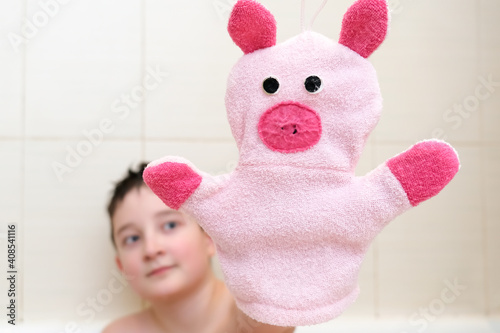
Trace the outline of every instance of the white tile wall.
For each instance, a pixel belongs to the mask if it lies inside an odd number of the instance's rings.
[[[484,114],[483,121],[483,139],[486,141],[500,142],[500,132],[498,129],[500,122],[500,113],[497,108],[500,102],[500,63],[498,55],[500,52],[500,37],[498,34],[498,13],[500,13],[500,2],[493,0],[481,0],[479,3],[480,12],[479,39],[479,45],[480,65],[481,73],[485,78],[491,75],[492,78],[495,83],[490,87],[489,95],[487,99],[483,101],[481,105]]]
[[[147,64],[159,64],[169,74],[168,81],[160,87],[162,94],[155,94],[148,99],[146,113],[146,134],[148,138],[217,138],[232,139],[225,113],[224,99],[227,74],[242,52],[232,41],[225,29],[225,22],[221,20],[216,9],[213,5],[214,1],[197,1],[195,5],[186,6],[183,2],[154,0],[146,0],[146,46]]]
[[[2,161],[1,178],[2,186],[0,186],[0,207],[2,223],[20,223],[21,217],[22,202],[23,160],[22,142],[19,140],[13,140],[9,141],[5,140],[0,140],[0,151],[2,155]],[[3,229],[0,233],[4,231]]]
[[[499,110],[500,100],[500,64],[498,60],[500,51],[500,38],[496,32],[498,28],[498,14],[500,10],[500,2],[492,0],[481,0],[479,4],[480,10],[479,40],[480,68],[484,77],[491,76],[494,83],[489,89],[490,96],[482,103],[483,119],[483,139],[487,144],[483,151],[484,169],[482,180],[484,188],[485,211],[484,212],[486,223],[484,230],[486,237],[484,247],[487,277],[485,294],[487,303],[487,314],[493,316],[500,316],[500,310],[500,264],[500,242],[497,241],[500,234],[500,198],[498,190],[500,184],[497,172],[500,166],[500,132],[498,128],[500,124],[500,114]]]
[[[485,229],[486,237],[484,247],[485,247],[487,282],[486,294],[487,300],[487,312],[491,315],[500,315],[500,284],[497,282],[500,281],[500,243],[498,240],[500,233],[500,196],[499,192],[500,184],[500,178],[497,171],[500,170],[500,150],[497,144],[497,146],[485,147],[483,151],[484,157],[484,173],[482,180],[484,185],[485,215],[486,222]]]
[[[21,16],[23,9],[23,1],[4,1],[0,15],[0,37],[0,71],[2,74],[0,78],[0,138],[9,136],[14,137],[20,137],[22,134],[22,111],[21,109],[23,88],[22,83],[23,78],[22,65],[24,54],[24,49],[23,44],[20,40]]]
[[[128,289],[116,297],[100,311],[94,311],[94,317],[88,312],[87,297],[96,298],[112,276],[110,271],[115,268],[113,250],[110,243],[109,222],[105,212],[113,182],[121,178],[129,165],[136,164],[140,159],[140,141],[104,141],[83,158],[80,165],[74,167],[73,172],[61,175],[62,182],[56,177],[53,167],[53,162],[66,163],[66,147],[79,147],[83,141],[66,140],[54,141],[31,140],[26,143],[25,206],[24,237],[25,260],[24,277],[25,299],[25,321],[36,321],[52,318],[56,312],[58,320],[85,322],[89,320],[101,320],[128,309],[132,306],[139,307],[141,302]],[[81,313],[76,312],[81,306]]]
[[[123,107],[126,103],[121,101],[122,95],[131,95],[133,87],[142,83],[141,60],[141,1],[103,1],[91,0],[89,1],[73,1],[60,6],[58,10],[28,43],[26,65],[26,134],[31,137],[82,137],[82,130],[89,130],[97,125],[103,117],[111,117],[120,124],[109,136],[138,138],[140,134],[140,113],[135,110],[123,119],[117,117],[122,113],[113,113],[113,108]],[[38,0],[29,0],[27,17],[37,17],[37,13],[43,12]]]
[[[142,160],[151,160],[170,154],[186,156],[203,170],[216,174],[231,171],[238,156],[225,115],[224,99],[226,79],[231,67],[242,53],[225,31],[231,0],[159,1],[73,1],[53,9],[45,24],[39,0],[2,2],[0,34],[20,33],[24,17],[41,26],[16,53],[8,39],[0,37],[0,151],[2,155],[0,197],[0,227],[13,220],[20,222],[22,246],[20,287],[24,300],[20,315],[26,324],[39,325],[46,321],[58,320],[57,331],[73,320],[80,325],[97,325],[141,308],[141,302],[128,288],[89,321],[90,315],[75,312],[90,297],[96,297],[112,277],[114,253],[109,241],[109,223],[104,210],[111,183],[122,177],[128,167]],[[378,317],[390,322],[385,326],[367,325],[397,332],[417,330],[408,320],[418,309],[437,303],[446,281],[456,279],[468,287],[429,327],[428,332],[445,332],[438,323],[446,317],[500,315],[500,214],[498,202],[500,137],[499,133],[500,86],[473,111],[464,115],[446,114],[448,109],[474,95],[481,78],[491,74],[496,82],[500,81],[499,3],[495,0],[418,0],[391,1],[394,10],[389,37],[371,59],[377,71],[384,99],[383,115],[362,156],[355,173],[362,175],[415,142],[438,135],[452,141],[461,156],[462,168],[457,178],[438,196],[395,219],[373,243],[363,263],[359,280],[361,295],[338,321],[301,330],[305,332],[356,331],[357,324]],[[300,0],[286,1],[262,0],[278,20],[278,43],[300,32]],[[352,0],[329,1],[314,25],[315,30],[337,40],[343,13]],[[90,152],[58,179],[51,163],[67,164],[69,151],[88,148]],[[151,71],[161,71],[158,85],[141,95],[143,79],[151,80]],[[321,1],[307,1],[307,21],[311,18]],[[113,128],[99,136],[95,131],[104,120]],[[88,145],[84,132],[91,132],[97,144]],[[482,326],[473,332],[491,332],[499,327]]]
[[[384,109],[380,124],[377,129],[377,137],[381,140],[398,141],[406,139],[416,141],[435,136],[434,132],[440,133],[442,130],[450,141],[473,141],[479,139],[479,119],[476,113],[465,119],[457,116],[453,108],[454,104],[462,104],[464,99],[474,92],[477,82],[478,71],[477,64],[477,21],[475,1],[471,0],[453,1],[401,1],[399,11],[393,15],[391,28],[386,41],[373,56],[373,63],[378,72],[381,87],[384,98]]]
[[[22,144],[21,140],[4,141],[0,140],[0,151],[2,155],[2,162],[0,168],[0,181],[2,185],[0,188],[0,247],[2,255],[0,262],[0,270],[4,278],[0,279],[0,304],[4,309],[10,301],[7,292],[10,288],[10,284],[6,278],[6,272],[11,270],[8,265],[7,258],[8,225],[12,224],[16,224],[16,237],[14,245],[16,246],[15,261],[15,271],[22,271],[22,255],[21,251],[22,245],[22,235],[19,229],[22,225],[22,197],[23,165]],[[19,307],[22,299],[22,286],[21,277],[17,274],[16,301]]]
[[[188,159],[195,164],[195,166],[201,170],[215,175],[229,173],[235,168],[238,157],[238,153],[236,145],[233,141],[209,142],[172,142],[148,142],[146,146],[146,160],[151,161],[167,155],[182,156]]]

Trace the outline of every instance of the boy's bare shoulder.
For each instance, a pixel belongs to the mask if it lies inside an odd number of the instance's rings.
[[[134,333],[149,332],[153,330],[148,330],[148,328],[152,328],[149,318],[148,314],[145,310],[140,312],[129,315],[118,319],[114,321],[105,327],[102,333]]]

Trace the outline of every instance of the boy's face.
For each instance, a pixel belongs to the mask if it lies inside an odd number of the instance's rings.
[[[214,244],[207,234],[202,231],[199,225],[185,215],[168,207],[144,185],[129,192],[117,207],[112,220],[117,252],[116,262],[121,271],[130,279],[130,284],[137,293],[144,298],[150,300],[178,294],[189,291],[189,288],[200,282],[207,274],[210,269],[209,259],[215,252]]]

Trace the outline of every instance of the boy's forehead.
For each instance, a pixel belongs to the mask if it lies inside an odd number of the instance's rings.
[[[151,219],[168,215],[180,215],[180,212],[172,209],[164,204],[150,189],[145,186],[140,186],[142,187],[133,190],[128,193],[121,202],[118,203],[114,214],[112,220],[115,229],[126,223],[133,222],[137,223],[144,222]]]
[[[162,210],[172,210],[162,202],[146,185],[136,188],[127,193],[121,202],[117,206],[117,210],[124,211],[130,213],[135,211],[142,212],[154,212]]]

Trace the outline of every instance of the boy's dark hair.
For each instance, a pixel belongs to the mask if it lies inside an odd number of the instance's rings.
[[[118,205],[130,191],[134,189],[138,189],[142,186],[146,186],[143,180],[143,173],[148,163],[144,162],[141,162],[138,167],[137,171],[129,168],[127,175],[116,183],[111,198],[107,207],[107,211],[110,219],[111,233],[111,239],[114,247],[116,248],[116,245],[114,237],[112,219]]]

